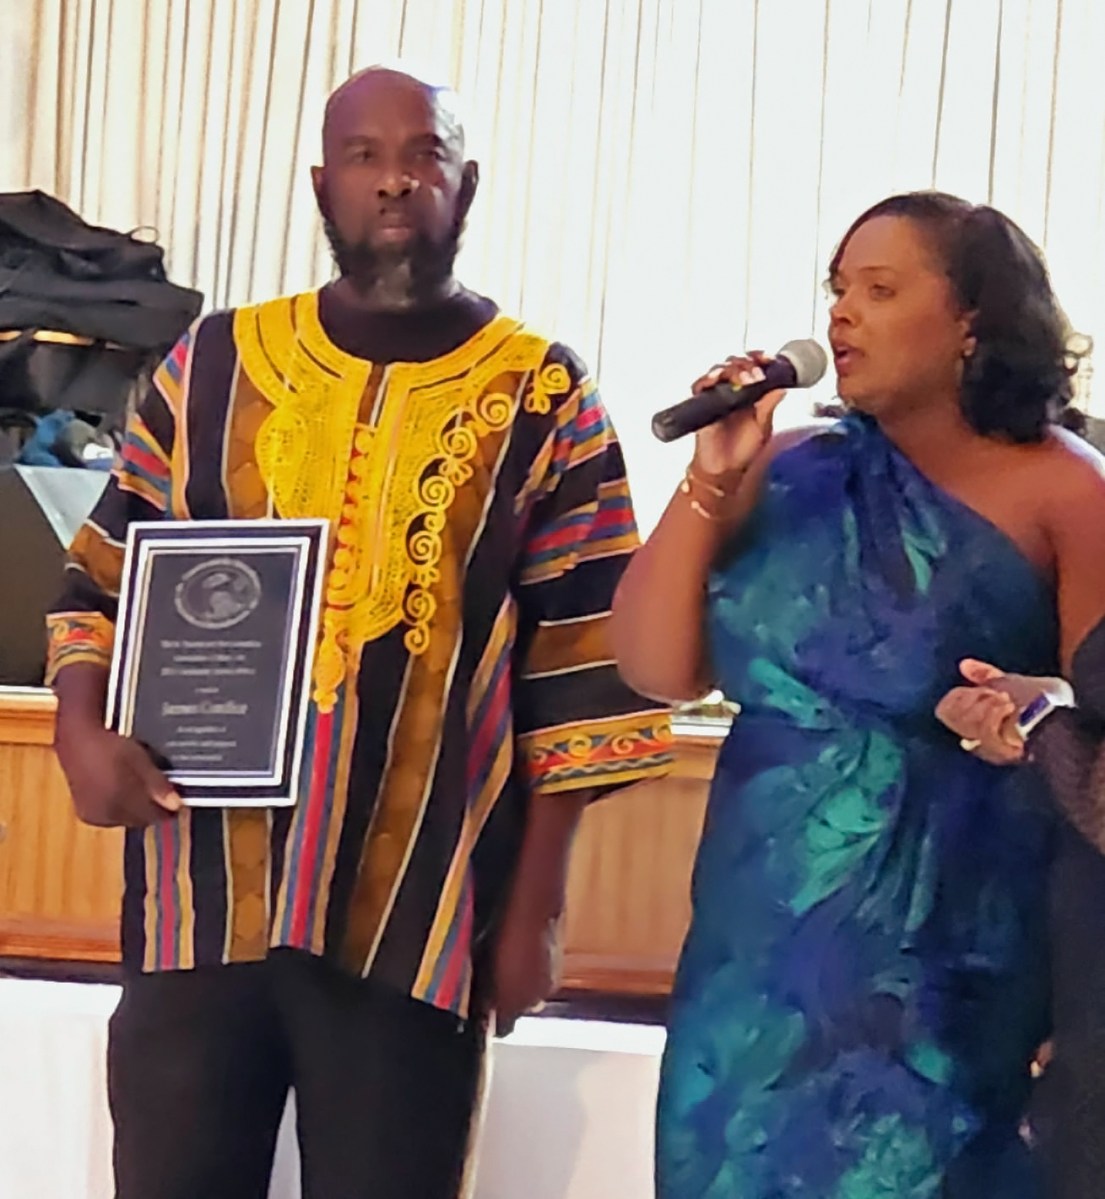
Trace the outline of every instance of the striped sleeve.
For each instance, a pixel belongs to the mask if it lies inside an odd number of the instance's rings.
[[[133,521],[160,519],[169,508],[171,489],[171,458],[178,412],[195,326],[183,335],[156,370],[148,392],[127,423],[122,444],[105,491],[68,550],[63,591],[47,617],[48,636],[47,685],[52,684],[59,671],[75,663],[92,663],[110,667],[127,526]]]
[[[672,735],[668,710],[632,692],[620,679],[609,643],[609,619],[614,590],[639,541],[620,446],[598,392],[574,356],[554,346],[549,355],[564,357],[573,385],[553,416],[553,426],[539,459],[544,465],[535,489],[517,589],[520,657],[515,692],[516,729],[533,792],[548,794],[585,788],[602,792],[670,770]]]

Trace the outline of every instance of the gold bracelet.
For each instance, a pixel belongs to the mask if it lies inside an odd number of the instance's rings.
[[[700,487],[719,499],[725,499],[730,497],[734,494],[735,488],[728,490],[695,473],[692,462],[686,468],[683,481],[680,485],[685,494],[690,494],[692,486]],[[735,473],[738,485],[745,472],[741,470]]]
[[[681,486],[685,494],[690,494],[692,486],[700,487],[721,500],[726,497],[726,492],[721,488],[712,484],[696,475],[690,465],[687,466]]]
[[[711,522],[718,522],[723,519],[721,515],[709,512],[697,499],[690,497],[690,506],[693,511],[701,517]]]
[[[701,517],[712,522],[720,522],[725,518],[720,511],[712,511],[701,503],[694,493],[694,489],[701,488],[722,504],[733,497],[734,493],[698,476],[693,470],[692,466],[688,465],[678,490],[688,497],[692,510]]]

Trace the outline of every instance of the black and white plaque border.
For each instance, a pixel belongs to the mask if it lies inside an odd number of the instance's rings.
[[[326,520],[240,520],[132,522],[128,530],[108,694],[106,726],[126,736],[141,736],[142,719],[134,704],[146,645],[159,635],[158,613],[151,611],[148,601],[153,573],[172,564],[173,556],[202,554],[245,561],[257,554],[287,553],[293,559],[292,592],[284,609],[287,618],[264,652],[281,655],[280,682],[273,706],[274,720],[267,770],[167,769],[168,776],[189,807],[270,807],[294,805],[302,760],[326,561],[329,524]]]

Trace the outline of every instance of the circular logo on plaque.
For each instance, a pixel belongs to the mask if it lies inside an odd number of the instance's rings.
[[[196,627],[209,630],[225,630],[245,620],[258,606],[261,596],[260,579],[254,570],[243,562],[232,558],[217,558],[200,563],[187,571],[176,586],[174,599],[176,610],[185,621]]]

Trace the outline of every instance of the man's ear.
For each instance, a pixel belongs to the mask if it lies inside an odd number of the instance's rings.
[[[469,160],[464,164],[459,197],[458,198],[458,219],[463,222],[467,216],[475,197],[479,183],[479,164],[473,160]]]
[[[331,217],[327,193],[325,171],[323,166],[311,166],[311,172],[312,184],[318,208],[324,220],[331,221]]]

